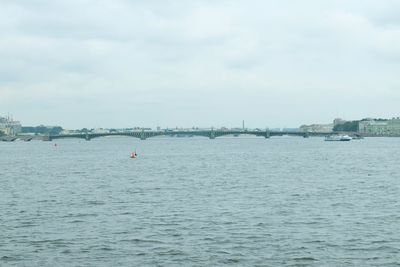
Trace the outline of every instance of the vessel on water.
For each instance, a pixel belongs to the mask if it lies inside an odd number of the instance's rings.
[[[351,141],[352,139],[353,138],[348,135],[330,135],[325,137],[325,141]]]

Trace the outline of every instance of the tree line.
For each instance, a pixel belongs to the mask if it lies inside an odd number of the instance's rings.
[[[359,121],[348,121],[341,124],[338,124],[333,127],[333,131],[336,132],[357,132],[359,129]]]
[[[46,135],[56,135],[60,134],[63,130],[63,128],[59,126],[50,127],[41,125],[40,126],[32,127],[30,126],[22,127],[22,133],[33,133],[37,135],[39,134]]]

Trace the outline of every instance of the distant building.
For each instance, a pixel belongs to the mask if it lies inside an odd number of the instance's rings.
[[[78,134],[79,132],[75,130],[70,130],[64,129],[59,133],[62,135],[74,134]]]
[[[101,128],[97,128],[93,130],[92,133],[96,133],[101,134],[109,133],[111,132],[107,129]]]
[[[300,126],[300,132],[313,132],[328,133],[333,131],[334,124],[313,124],[311,125],[304,125]]]
[[[365,119],[359,122],[359,132],[365,134],[379,136],[400,136],[400,119],[399,117],[388,120],[381,120],[369,119]]]
[[[287,132],[298,132],[301,130],[298,128],[283,128],[282,131]]]
[[[20,122],[19,121],[15,121],[11,118],[10,117],[4,118],[6,117],[0,117],[0,131],[7,135],[15,135],[21,132],[22,126]]]

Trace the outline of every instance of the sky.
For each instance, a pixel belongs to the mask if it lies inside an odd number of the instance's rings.
[[[303,124],[329,123],[338,117],[350,120],[372,117],[390,118],[400,116],[400,1],[396,0],[273,0],[112,0],[0,0],[0,115],[11,114],[24,125],[60,125],[66,128],[139,127],[232,127],[241,126],[244,119],[247,127],[297,127]]]

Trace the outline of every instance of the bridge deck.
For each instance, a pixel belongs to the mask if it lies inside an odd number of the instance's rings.
[[[107,133],[85,133],[81,134],[59,135],[52,135],[46,136],[45,140],[50,141],[55,139],[68,138],[80,138],[90,140],[94,138],[110,136],[127,136],[139,138],[143,140],[149,138],[159,136],[200,136],[207,137],[211,139],[222,136],[231,135],[253,135],[268,138],[272,136],[281,136],[285,135],[294,136],[306,137],[313,136],[325,136],[335,134],[332,132],[301,132],[279,131],[236,131],[210,130],[203,131],[139,131],[129,132]]]

